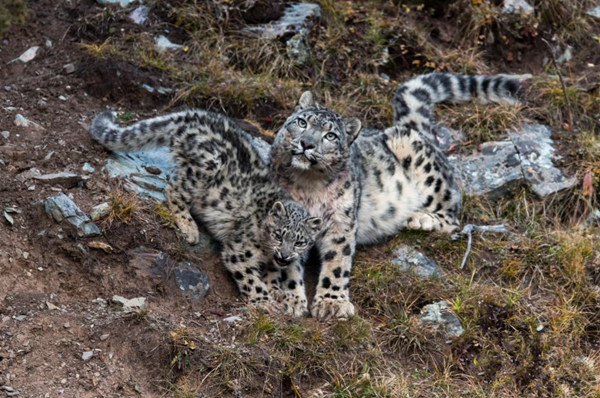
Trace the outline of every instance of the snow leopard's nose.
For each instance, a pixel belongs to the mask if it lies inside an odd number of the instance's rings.
[[[313,149],[315,148],[315,145],[311,144],[304,140],[301,140],[300,143],[302,147],[304,150]]]

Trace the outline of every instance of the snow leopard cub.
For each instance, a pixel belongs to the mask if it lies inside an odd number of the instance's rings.
[[[95,117],[90,128],[93,138],[110,150],[135,151],[160,146],[168,146],[176,161],[176,166],[166,190],[169,208],[172,212],[178,226],[190,243],[198,242],[199,230],[192,217],[192,213],[200,219],[211,234],[223,244],[222,259],[235,280],[242,295],[252,304],[270,309],[281,304],[288,313],[299,316],[307,311],[307,303],[303,287],[301,262],[322,227],[322,218],[311,217],[306,209],[290,199],[289,195],[275,183],[268,168],[251,142],[251,137],[229,119],[219,114],[198,110],[189,110],[141,121],[131,126],[122,128],[115,124],[113,112],[103,112]],[[283,295],[279,286],[284,280],[290,287],[289,274],[300,274],[296,289],[287,289]],[[278,295],[283,303],[278,303],[271,297],[274,292]]]

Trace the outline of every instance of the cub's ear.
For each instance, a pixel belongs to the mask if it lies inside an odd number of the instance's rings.
[[[298,104],[296,108],[296,111],[303,110],[313,106],[315,105],[314,97],[311,91],[305,91],[301,96],[298,102]]]
[[[323,224],[323,220],[321,218],[313,217],[312,217],[307,219],[306,223],[312,233],[317,234],[321,229]]]
[[[349,141],[352,142],[355,140],[358,135],[360,131],[362,126],[361,121],[357,118],[347,118],[343,120],[345,126],[345,130],[349,137]]]
[[[287,212],[282,202],[278,201],[273,204],[273,205],[270,212],[268,213],[271,215],[279,218],[283,218],[287,216]]]

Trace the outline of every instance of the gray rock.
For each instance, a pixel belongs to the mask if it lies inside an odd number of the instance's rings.
[[[88,172],[88,173],[92,173],[96,170],[95,169],[90,163],[87,162],[86,161],[82,167],[82,170]]]
[[[143,5],[138,7],[129,14],[129,18],[135,23],[139,25],[143,25],[147,19],[149,12],[149,8]]]
[[[86,237],[97,236],[101,233],[98,227],[92,222],[88,216],[83,213],[75,203],[64,194],[62,193],[56,196],[48,198],[44,201],[44,205],[46,213],[57,222],[65,221],[75,227],[79,237]]]
[[[178,44],[172,43],[169,39],[162,35],[161,35],[155,38],[155,49],[159,52],[163,52],[167,50],[177,50],[183,48],[183,46]]]
[[[16,114],[15,116],[14,123],[15,125],[20,127],[31,128],[39,130],[44,130],[44,128],[40,125],[26,118],[22,115],[20,114]]]
[[[421,312],[420,321],[424,324],[432,326],[437,329],[444,332],[448,337],[459,337],[465,332],[459,320],[453,312],[451,311],[450,306],[447,301],[442,301],[424,306]]]
[[[147,285],[149,288],[158,284],[165,286],[174,293],[178,292],[188,297],[194,301],[198,301],[204,298],[208,293],[210,289],[210,282],[208,277],[204,272],[187,262],[177,262],[170,257],[166,253],[159,251],[140,247],[127,252],[132,257],[129,263],[129,267],[134,270],[139,277],[147,280]]]
[[[504,0],[502,11],[503,13],[512,14],[522,14],[529,15],[534,12],[534,8],[527,1],[523,0]]]
[[[533,191],[541,197],[545,197],[561,190],[573,187],[577,182],[576,178],[566,178],[559,169],[555,168],[552,162],[555,150],[552,145],[551,132],[546,126],[525,124],[520,131],[510,134],[507,140],[482,144],[479,152],[469,156],[450,156],[449,160],[457,170],[466,193],[472,196],[487,195],[491,200],[503,196],[510,191],[511,187],[524,181],[530,185]]]
[[[14,62],[19,61],[25,63],[27,63],[35,59],[40,48],[39,46],[35,46],[31,47],[23,53],[17,58],[9,62]]]
[[[61,173],[56,173],[40,175],[34,175],[33,178],[34,179],[42,184],[59,185],[67,189],[82,185],[84,181],[90,177],[80,175],[70,172],[59,172]]]
[[[146,301],[146,297],[140,297],[128,299],[119,295],[114,295],[111,300],[115,303],[122,304],[124,312],[132,312],[145,307]]]
[[[269,23],[245,28],[245,30],[257,33],[262,37],[266,39],[278,39],[288,35],[298,33],[303,28],[309,31],[315,20],[319,19],[321,15],[320,5],[308,3],[295,3],[289,5],[280,19]]]
[[[406,247],[398,248],[395,253],[396,258],[392,259],[392,264],[397,266],[402,271],[409,272],[421,277],[441,277],[444,275],[435,262],[434,262],[422,253],[412,248]]]
[[[66,74],[70,74],[74,73],[76,69],[74,64],[72,63],[70,63],[63,66],[63,69]]]
[[[209,277],[203,272],[194,267],[189,262],[181,262],[173,271],[174,277],[176,285],[185,295],[193,300],[198,301],[204,298],[208,294],[210,287]]]
[[[109,214],[111,208],[109,204],[105,202],[91,208],[90,217],[93,221],[95,221],[99,220]]]
[[[4,139],[8,139],[10,136],[10,132],[8,131],[2,131],[1,133],[0,131],[0,137],[1,135]]]
[[[600,19],[600,4],[598,4],[598,5],[586,11],[586,15],[587,14],[593,17]]]
[[[113,4],[117,4],[124,8],[138,0],[96,0],[97,2],[98,3],[104,5]]]
[[[45,41],[44,45],[47,49],[51,49],[53,46],[53,45],[52,41],[48,39],[48,40]]]
[[[302,28],[300,31],[290,38],[286,43],[286,51],[288,56],[293,64],[297,65],[301,65],[307,63],[311,56],[311,50],[310,46],[308,42],[309,32],[306,28]]]
[[[230,316],[223,319],[224,323],[225,322],[231,323],[238,322],[242,321],[242,318],[238,316]]]
[[[142,196],[160,201],[165,201],[166,199],[164,192],[167,182],[167,178],[170,174],[174,165],[172,156],[167,148],[162,148],[152,151],[129,153],[124,153],[118,152],[112,153],[103,169],[108,173],[110,177],[123,177],[126,181],[125,188]],[[160,170],[162,174],[158,175],[151,174],[147,171],[146,167],[152,167]]]
[[[82,355],[82,359],[83,361],[87,361],[91,359],[93,356],[93,351],[84,351]]]

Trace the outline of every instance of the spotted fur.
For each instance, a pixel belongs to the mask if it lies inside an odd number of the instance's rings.
[[[460,102],[476,97],[486,102],[514,103],[519,89],[519,77],[501,76],[458,76],[446,74],[430,74],[417,77],[401,85],[394,96],[394,125],[386,130],[363,129],[359,136],[360,122],[354,119],[344,119],[334,112],[314,102],[312,94],[306,91],[300,99],[299,105],[278,133],[271,151],[271,167],[273,174],[294,200],[304,204],[312,215],[323,217],[324,223],[323,230],[316,243],[323,263],[312,311],[313,315],[319,318],[336,317],[343,318],[355,313],[351,303],[348,288],[355,245],[373,243],[390,236],[405,228],[451,232],[459,228],[460,191],[456,183],[454,173],[445,156],[439,149],[432,131],[434,105],[441,101]],[[327,138],[331,132],[337,137],[333,143]]]
[[[242,295],[253,304],[270,307],[276,305],[270,295],[281,294],[282,273],[289,288],[290,280],[297,280],[298,289],[286,289],[281,298],[286,311],[298,316],[307,311],[306,296],[302,287],[302,273],[301,260],[312,244],[322,225],[321,218],[310,217],[306,209],[292,200],[274,181],[267,166],[251,143],[251,138],[233,122],[222,115],[198,110],[190,110],[145,120],[124,128],[115,125],[113,112],[104,112],[95,117],[90,128],[93,138],[110,150],[133,151],[164,145],[169,147],[176,161],[176,166],[166,191],[169,207],[178,226],[191,244],[199,240],[198,228],[192,217],[192,213],[199,218],[213,236],[223,243],[222,260],[234,278]]]

